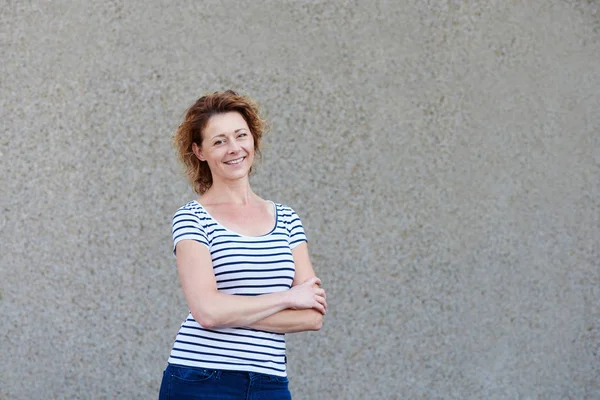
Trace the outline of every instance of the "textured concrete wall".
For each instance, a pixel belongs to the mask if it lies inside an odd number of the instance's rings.
[[[188,104],[207,91],[231,88],[251,95],[261,102],[273,125],[253,186],[261,196],[294,206],[306,223],[314,265],[329,291],[330,310],[323,331],[289,336],[291,387],[296,399],[492,398],[596,399],[600,397],[600,8],[598,1],[533,0],[527,1],[204,1],[2,1],[0,9],[1,67],[0,84],[1,158],[0,399],[96,398],[155,399],[174,335],[187,311],[170,251],[170,218],[179,205],[194,198],[168,142]]]

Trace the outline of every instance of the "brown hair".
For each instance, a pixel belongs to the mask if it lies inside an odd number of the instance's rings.
[[[266,121],[260,117],[258,105],[248,97],[240,95],[230,90],[205,95],[198,99],[187,111],[183,122],[177,130],[173,138],[173,142],[180,159],[186,167],[186,173],[196,193],[201,195],[209,189],[213,183],[210,169],[207,163],[198,159],[191,148],[194,142],[200,147],[202,143],[202,134],[211,116],[234,111],[240,113],[247,123],[253,137],[255,154],[260,158],[260,141],[263,134],[268,130]]]

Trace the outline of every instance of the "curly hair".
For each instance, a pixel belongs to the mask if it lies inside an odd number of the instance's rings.
[[[179,157],[186,169],[186,173],[196,193],[201,195],[211,187],[213,182],[211,172],[207,163],[198,159],[191,148],[194,142],[200,147],[202,143],[202,133],[211,117],[215,115],[234,111],[240,113],[248,125],[254,140],[254,148],[256,156],[261,157],[260,146],[261,138],[268,128],[266,120],[260,117],[258,104],[248,97],[240,95],[232,90],[228,90],[205,95],[199,98],[187,111],[183,122],[177,130],[173,138],[173,142]]]

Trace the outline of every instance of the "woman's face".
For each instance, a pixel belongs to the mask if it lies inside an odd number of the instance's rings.
[[[239,112],[229,112],[221,114],[213,115],[209,120],[202,134],[202,146],[193,145],[194,152],[199,159],[208,163],[214,182],[218,180],[225,181],[234,181],[247,177],[254,159],[254,140],[251,132],[245,120]]]

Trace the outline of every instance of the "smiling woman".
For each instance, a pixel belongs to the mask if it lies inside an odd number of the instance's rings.
[[[259,115],[257,105],[250,99],[229,90],[203,96],[190,108],[174,139],[180,158],[186,166],[189,179],[200,198],[189,202],[178,209],[172,220],[173,250],[183,291],[190,310],[176,337],[161,384],[160,399],[251,399],[290,399],[286,369],[285,334],[320,329],[327,306],[325,292],[314,272],[308,253],[307,240],[301,221],[293,209],[285,205],[262,199],[251,190],[249,179],[255,155],[260,155],[260,142],[266,123]]]
[[[251,133],[253,140],[253,148],[256,155],[260,156],[260,143],[267,126],[266,121],[260,117],[257,104],[249,98],[230,91],[218,92],[201,97],[188,110],[185,117],[174,138],[174,143],[179,155],[180,159],[186,167],[188,176],[197,193],[202,195],[212,184],[212,174],[209,166],[197,157],[194,148],[203,143],[203,138],[208,136],[204,132],[209,120],[222,114],[237,113],[244,121],[244,127]]]
[[[203,145],[192,144],[194,155],[202,162],[207,164],[211,172],[211,178],[228,182],[236,181],[249,174],[254,158],[254,140],[247,123],[240,113],[234,111],[212,116],[205,128]]]

